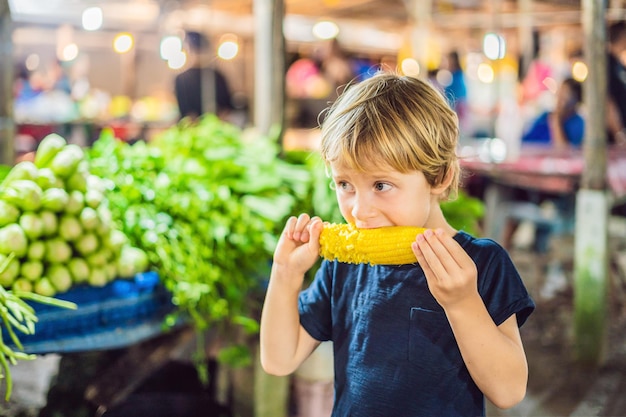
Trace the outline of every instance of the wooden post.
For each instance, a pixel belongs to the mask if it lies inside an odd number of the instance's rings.
[[[260,133],[267,134],[276,128],[280,129],[279,139],[281,139],[284,128],[285,84],[285,41],[283,32],[284,8],[283,0],[256,0],[253,5],[256,26],[255,41],[254,124]]]
[[[279,141],[282,141],[282,134],[284,130],[285,82],[285,42],[283,33],[284,5],[283,0],[255,0],[253,7],[256,28],[255,39],[254,122],[255,127],[261,134],[271,134],[273,129],[279,129]],[[252,414],[256,417],[288,417],[289,377],[277,377],[266,374],[261,368],[258,347],[258,337],[250,345],[254,358],[254,364],[250,368],[237,370],[233,381],[235,393],[234,398],[247,399],[253,404],[240,404],[240,410],[235,410],[236,417],[245,417]]]
[[[586,129],[583,149],[585,164],[581,187],[577,195],[576,211],[574,283],[574,342],[576,359],[582,363],[597,365],[603,363],[607,336],[608,262],[608,246],[607,242],[609,203],[606,187],[607,156],[606,147],[606,128],[605,117],[607,89],[605,0],[583,0],[582,4],[583,8],[582,12],[586,60],[589,64],[589,74],[584,84],[583,99],[589,112],[586,123]]]
[[[14,77],[12,45],[12,23],[9,6],[7,0],[0,0],[0,164],[11,165],[15,164],[15,146],[14,142],[15,130],[15,126],[13,116],[13,87]]]

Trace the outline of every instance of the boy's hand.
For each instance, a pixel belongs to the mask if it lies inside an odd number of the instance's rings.
[[[419,263],[424,270],[430,291],[441,306],[446,309],[478,295],[477,282],[477,269],[474,262],[460,245],[449,235],[445,233],[440,229],[432,230],[428,229],[422,234],[418,235],[412,247]]]
[[[292,272],[304,275],[315,263],[319,257],[320,246],[319,239],[323,226],[322,220],[318,217],[311,218],[308,214],[301,214],[298,218],[294,217],[289,218],[281,235],[275,251],[273,259],[276,268],[285,268]]]

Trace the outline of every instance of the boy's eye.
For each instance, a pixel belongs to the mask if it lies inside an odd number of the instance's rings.
[[[388,189],[389,189],[390,185],[386,183],[381,182],[377,182],[374,186],[374,188],[378,191],[384,191]]]
[[[350,184],[348,182],[344,181],[338,181],[336,184],[337,189],[343,190],[346,191],[350,191],[352,188]]]

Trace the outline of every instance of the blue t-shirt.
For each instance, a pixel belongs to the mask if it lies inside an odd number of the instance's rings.
[[[382,417],[485,416],[484,396],[473,381],[464,363],[445,313],[429,291],[423,270],[418,264],[394,266],[386,265],[368,266],[324,261],[310,286],[301,292],[299,299],[300,322],[311,336],[320,341],[332,340],[334,348],[335,386],[335,400],[332,417]],[[534,309],[534,304],[509,256],[501,246],[489,239],[477,239],[464,232],[458,232],[455,238],[477,264],[479,292],[494,322],[499,325],[513,314],[517,314],[518,325],[522,325]]]
[[[551,135],[548,118],[550,113],[549,112],[545,112],[536,119],[522,138],[523,143],[549,144],[551,141]],[[580,147],[584,136],[585,123],[583,117],[576,113],[564,121],[564,125],[563,128],[569,144],[573,146]]]

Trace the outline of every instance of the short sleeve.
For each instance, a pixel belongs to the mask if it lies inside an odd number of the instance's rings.
[[[519,327],[523,325],[535,308],[535,304],[530,296],[518,271],[506,250],[492,239],[474,239],[471,243],[464,246],[477,265],[479,292],[485,303],[489,313],[496,324],[500,325],[512,315],[516,315]]]
[[[331,340],[332,334],[332,321],[331,304],[332,282],[332,264],[327,261],[323,261],[312,282],[309,287],[302,291],[299,296],[298,306],[300,317],[300,323],[309,334],[315,339],[321,341]]]

